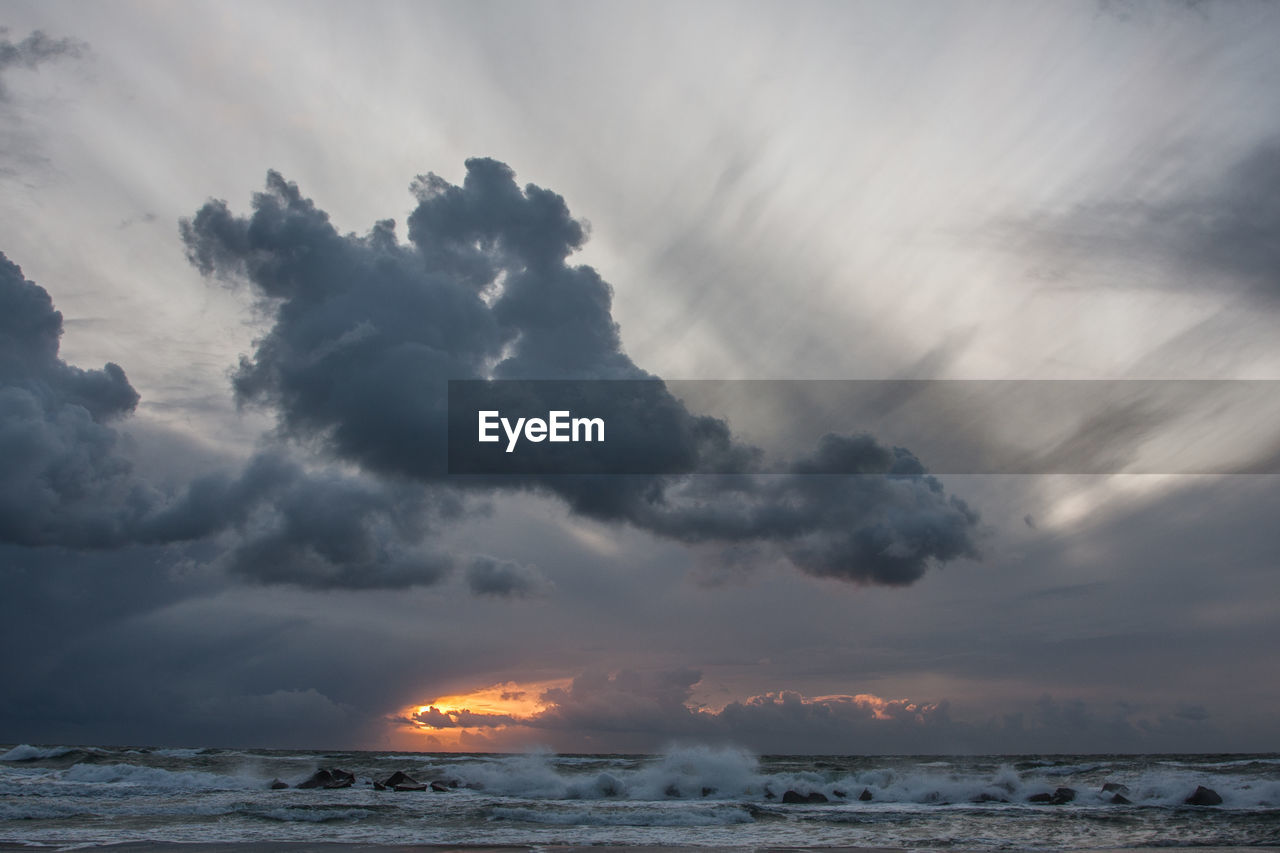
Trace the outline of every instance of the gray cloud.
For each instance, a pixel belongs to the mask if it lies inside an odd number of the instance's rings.
[[[1272,189],[1280,180],[1280,138],[1273,137],[1264,140],[1226,169],[1211,183],[1131,198],[1109,199],[1079,206],[1065,216],[1023,223],[1033,231],[1036,248],[1071,263],[1091,263],[1101,259],[1158,261],[1169,265],[1174,272],[1157,276],[1113,275],[1107,280],[1116,287],[1158,287],[1195,290],[1224,287],[1250,295],[1272,307],[1280,295],[1280,203]]]
[[[316,606],[332,597],[279,588],[229,589],[224,574],[199,570],[191,563],[211,558],[217,551],[208,542],[178,546],[143,546],[91,552],[0,546],[0,645],[0,675],[7,687],[0,696],[0,718],[8,729],[45,742],[281,745],[313,747],[318,743],[373,743],[383,732],[385,707],[400,707],[405,683],[415,683],[459,665],[422,655],[421,643],[406,643],[404,632],[381,626],[385,611],[350,597],[334,607]],[[274,604],[254,606],[265,597]]]
[[[398,241],[392,220],[379,221],[367,235],[339,234],[326,213],[276,172],[268,173],[266,190],[254,196],[251,216],[236,216],[223,201],[211,201],[180,225],[190,261],[204,274],[235,282],[247,279],[274,319],[252,356],[243,357],[233,379],[238,400],[274,410],[283,436],[323,444],[337,456],[384,475],[434,482],[444,473],[448,379],[652,379],[625,355],[611,311],[612,289],[592,268],[566,262],[586,236],[560,196],[531,184],[521,189],[507,165],[490,159],[471,159],[461,187],[428,173],[411,186],[418,203],[408,220],[408,244]],[[742,475],[723,478],[636,476],[491,478],[466,481],[469,489],[531,489],[557,495],[577,513],[605,521],[624,522],[683,542],[768,543],[806,572],[863,583],[910,584],[936,562],[975,555],[976,514],[933,480],[910,454],[881,447],[868,437],[830,436],[782,478],[753,474],[759,452],[735,440],[722,420],[693,415],[658,382],[638,382],[628,410],[640,413],[630,435],[614,439],[614,445],[685,460],[687,470],[739,471]],[[661,418],[676,442],[655,447],[645,418]],[[823,477],[821,472],[862,476]]]
[[[307,473],[276,458],[259,456],[240,479],[213,478],[197,481],[173,515],[210,521],[221,518],[236,526],[241,536],[223,558],[232,574],[255,582],[292,584],[314,588],[401,588],[435,583],[452,569],[453,556],[423,546],[431,520],[454,517],[461,511],[461,499],[443,490],[427,491],[407,484],[383,483],[369,478],[331,472]],[[235,496],[248,493],[252,498],[244,504]],[[203,499],[209,492],[223,492],[210,500]],[[202,499],[191,500],[191,494],[203,492]]]
[[[549,581],[534,567],[481,555],[476,557],[467,571],[467,583],[472,593],[491,597],[522,598],[539,595],[547,589]]]
[[[432,519],[457,517],[462,500],[447,489],[425,490],[419,486],[329,471],[309,472],[282,452],[261,452],[236,475],[220,473],[197,478],[176,495],[165,494],[135,473],[114,424],[133,412],[140,398],[119,366],[109,363],[99,370],[84,370],[67,364],[58,357],[62,318],[45,290],[24,277],[19,267],[0,254],[0,457],[6,461],[0,476],[0,542],[20,545],[107,548],[199,540],[234,529],[222,562],[236,575],[257,581],[320,587],[399,587],[436,582],[450,566],[450,558],[420,547]]]
[[[104,546],[121,543],[154,498],[132,474],[129,464],[119,453],[119,436],[109,423],[133,411],[139,398],[120,367],[110,362],[99,370],[83,370],[66,364],[57,356],[63,321],[45,290],[25,279],[20,268],[0,253],[0,427],[0,457],[6,461],[0,480],[0,541],[30,545]]]
[[[0,26],[0,101],[7,100],[8,94],[3,79],[4,73],[12,68],[21,68],[33,70],[43,63],[65,57],[80,57],[89,46],[78,40],[70,38],[53,39],[40,30],[35,30],[20,41],[14,42],[8,38],[8,29]]]

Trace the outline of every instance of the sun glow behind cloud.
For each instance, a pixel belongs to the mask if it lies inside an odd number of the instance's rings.
[[[627,733],[659,742],[708,737],[735,743],[749,741],[753,729],[781,724],[818,725],[834,733],[872,735],[883,730],[931,726],[947,716],[943,706],[904,699],[887,699],[870,693],[836,694],[808,697],[794,690],[768,691],[712,709],[693,701],[692,688],[700,678],[697,672],[642,673],[624,672],[613,675],[587,673],[576,678],[523,683],[509,681],[411,706],[393,717],[408,748],[428,748],[441,751],[510,751],[558,741],[564,737],[585,738],[588,743],[601,733]]]
[[[570,678],[537,682],[518,683],[510,681],[492,685],[469,692],[438,697],[427,703],[406,708],[395,719],[411,731],[428,735],[431,744],[445,750],[464,749],[475,745],[473,741],[482,730],[487,733],[500,732],[523,724],[547,706],[546,691],[569,686]]]

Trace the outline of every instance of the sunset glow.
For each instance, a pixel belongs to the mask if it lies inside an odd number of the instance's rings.
[[[545,708],[547,703],[542,698],[547,690],[569,685],[569,678],[536,682],[519,683],[510,681],[484,687],[470,692],[437,697],[428,703],[407,707],[397,718],[411,730],[429,735],[434,749],[465,749],[469,738],[474,738],[481,730],[490,733],[516,727]]]

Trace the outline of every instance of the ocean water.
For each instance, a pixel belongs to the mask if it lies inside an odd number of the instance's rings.
[[[855,846],[1066,849],[1156,846],[1280,846],[1280,755],[1155,755],[908,757],[755,756],[733,749],[690,747],[659,755],[454,754],[36,746],[0,746],[0,841],[58,845],[128,841],[226,842],[301,841],[443,844],[608,844],[752,846]],[[345,769],[357,778],[348,789],[270,789],[273,778],[295,785],[322,767]],[[373,786],[398,770],[426,783],[440,782],[445,791],[379,791]],[[1221,806],[1189,806],[1183,802],[1201,784],[1222,796]],[[1029,797],[1073,788],[1070,803],[1032,803]],[[827,797],[826,803],[784,803],[786,792]],[[1120,784],[1131,804],[1115,804],[1104,783]]]

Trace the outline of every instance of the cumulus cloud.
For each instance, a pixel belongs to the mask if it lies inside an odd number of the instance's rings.
[[[515,476],[469,479],[462,488],[534,490],[555,495],[579,515],[627,524],[681,541],[767,545],[807,573],[864,583],[909,585],[935,563],[975,555],[976,512],[951,495],[906,451],[886,449],[867,436],[830,436],[782,478],[758,474],[758,451],[735,440],[723,420],[693,414],[624,353],[611,310],[613,289],[592,268],[567,262],[587,236],[559,195],[531,184],[520,188],[510,167],[493,159],[471,159],[461,187],[430,173],[411,185],[418,203],[408,220],[408,243],[399,241],[392,220],[379,221],[366,235],[339,234],[324,211],[276,172],[269,172],[265,191],[254,195],[250,216],[236,215],[224,201],[210,201],[180,226],[190,262],[206,275],[249,285],[274,318],[271,326],[233,375],[237,399],[273,410],[282,435],[327,448],[334,456],[384,476],[439,482],[446,469],[448,379],[653,379],[627,385],[635,396],[620,403],[638,414],[630,435],[611,437],[612,446],[677,460],[679,471],[728,471],[732,476]]]
[[[330,470],[310,471],[281,452],[261,452],[238,472],[213,474],[196,479],[178,494],[164,494],[135,473],[115,426],[135,410],[139,396],[118,364],[109,363],[96,371],[69,366],[58,355],[63,321],[47,291],[25,278],[20,268],[0,253],[0,459],[0,542],[18,545],[106,548],[200,540],[234,530],[222,562],[236,575],[258,581],[318,587],[398,587],[436,582],[450,566],[450,558],[421,547],[431,521],[458,516],[462,500],[447,489],[426,490],[419,486]]]
[[[181,227],[191,261],[206,274],[247,281],[274,312],[274,323],[233,376],[238,399],[268,406],[277,414],[280,434],[295,444],[265,447],[240,469],[197,478],[175,493],[159,489],[135,473],[115,429],[140,399],[117,364],[82,371],[57,357],[63,321],[46,292],[0,255],[0,348],[0,451],[12,462],[0,477],[0,541],[21,545],[99,548],[219,539],[218,563],[240,579],[321,588],[395,588],[436,583],[459,559],[431,546],[431,532],[463,515],[467,494],[526,489],[557,496],[579,515],[637,527],[681,542],[718,544],[731,556],[745,548],[776,553],[807,573],[861,583],[910,585],[936,563],[973,555],[977,514],[941,486],[907,450],[885,448],[869,436],[828,436],[781,475],[760,473],[760,452],[738,441],[720,419],[696,415],[625,355],[611,312],[611,288],[591,268],[565,262],[586,236],[559,196],[531,185],[520,189],[510,169],[494,160],[471,160],[461,188],[428,174],[413,184],[419,203],[409,220],[409,244],[398,242],[391,222],[379,222],[367,236],[341,235],[298,189],[273,172],[250,217],[236,217],[222,202],[210,202]],[[626,453],[673,460],[681,470],[731,472],[714,476],[515,476],[451,479],[444,477],[448,378],[630,378],[617,405],[640,414],[610,439]],[[466,581],[474,595],[535,597],[551,587],[538,572],[512,562],[481,556],[470,561]]]
[[[6,461],[0,479],[0,541],[28,545],[104,546],[121,543],[153,499],[119,452],[119,436],[110,424],[133,411],[139,398],[120,367],[112,362],[97,370],[84,370],[66,364],[58,355],[63,320],[45,289],[25,279],[20,268],[0,252],[0,457]]]

